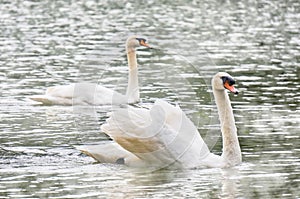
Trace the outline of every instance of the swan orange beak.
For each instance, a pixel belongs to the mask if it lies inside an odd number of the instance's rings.
[[[144,40],[141,40],[140,43],[141,46],[144,46],[148,48],[151,48],[147,43],[146,44]]]
[[[232,85],[229,85],[228,81],[226,81],[224,85],[224,87],[230,91],[231,92],[235,94],[238,94],[238,90]]]

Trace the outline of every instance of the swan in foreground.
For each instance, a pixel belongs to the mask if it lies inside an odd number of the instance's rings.
[[[37,95],[29,97],[29,99],[42,103],[46,105],[95,105],[112,104],[131,103],[135,103],[139,101],[140,97],[139,93],[138,80],[138,71],[136,55],[136,48],[142,46],[149,48],[151,47],[146,43],[146,39],[135,36],[130,36],[126,42],[126,49],[129,69],[128,84],[127,91],[125,96],[111,89],[92,83],[77,83],[68,85],[56,86],[48,88],[45,95]]]
[[[78,147],[82,152],[103,163],[121,163],[130,166],[140,167],[157,166],[161,167],[174,166],[183,168],[204,167],[215,167],[220,168],[231,167],[240,164],[242,160],[240,147],[237,134],[237,130],[233,113],[229,97],[226,91],[226,89],[233,93],[238,94],[238,91],[234,88],[235,81],[228,73],[220,72],[213,77],[212,82],[213,91],[218,111],[221,128],[223,143],[223,152],[221,156],[211,153],[194,125],[191,121],[180,108],[179,106],[174,106],[162,100],[157,100],[149,110],[144,108],[136,108],[129,106],[126,108],[120,108],[112,112],[106,123],[101,126],[102,131],[111,137],[113,141],[100,145]]]

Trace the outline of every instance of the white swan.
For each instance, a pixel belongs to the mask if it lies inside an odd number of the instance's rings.
[[[113,112],[107,122],[101,126],[102,130],[114,140],[102,145],[78,147],[82,152],[92,157],[100,162],[117,163],[122,163],[131,166],[155,166],[163,167],[173,165],[185,168],[200,167],[200,166],[221,168],[234,166],[240,164],[242,160],[235,122],[231,105],[226,89],[236,94],[239,92],[232,86],[235,82],[228,73],[220,72],[213,77],[212,81],[213,93],[216,101],[221,127],[223,142],[223,152],[221,156],[216,155],[211,153],[198,132],[197,129],[181,109],[177,105],[176,107],[162,100],[157,100],[150,110],[142,108],[138,108],[128,107],[128,109],[123,108]]]
[[[96,105],[111,104],[130,103],[134,103],[139,101],[140,97],[139,93],[138,80],[138,70],[136,56],[136,48],[140,46],[144,46],[150,49],[150,46],[146,43],[146,39],[135,36],[130,36],[126,42],[126,48],[129,70],[129,75],[127,91],[125,96],[111,89],[92,83],[76,83],[68,85],[56,86],[48,88],[45,95],[37,95],[29,97],[29,99],[48,105]]]

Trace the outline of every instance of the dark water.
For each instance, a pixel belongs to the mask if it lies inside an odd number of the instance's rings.
[[[299,198],[300,154],[299,145],[300,105],[300,3],[296,1],[201,1],[143,1],[139,2],[101,1],[49,1],[0,1],[0,85],[1,89],[0,106],[1,126],[0,147],[0,198],[196,198]],[[106,118],[106,113],[110,110],[110,106],[96,107],[37,106],[26,99],[30,95],[43,93],[46,87],[84,81],[104,84],[125,93],[127,77],[127,67],[124,45],[127,35],[138,34],[147,37],[156,50],[139,50],[138,55],[140,76],[141,96],[144,103],[151,103],[157,98],[162,98],[174,104],[178,103],[196,124],[212,151],[217,154],[221,154],[221,140],[214,107],[210,93],[209,79],[218,71],[226,71],[236,78],[240,95],[236,96],[231,95],[243,157],[243,165],[230,169],[198,169],[178,171],[170,170],[161,170],[150,173],[127,167],[107,164],[97,164],[90,158],[80,154],[73,146],[106,142],[109,138],[98,129]]]

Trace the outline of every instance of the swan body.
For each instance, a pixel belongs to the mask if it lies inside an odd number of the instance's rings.
[[[174,106],[162,100],[156,100],[153,106],[149,109],[128,106],[128,108],[121,108],[112,112],[106,123],[101,126],[102,131],[112,138],[113,142],[100,146],[87,146],[79,149],[84,153],[92,157],[100,162],[121,163],[131,166],[153,166],[164,167],[173,166],[186,168],[203,167],[215,167],[219,168],[230,167],[237,165],[241,162],[241,152],[238,140],[233,114],[228,95],[225,88],[237,94],[237,90],[233,86],[234,82],[233,78],[227,73],[217,73],[212,80],[213,91],[218,109],[219,116],[221,123],[221,127],[223,142],[223,152],[221,156],[211,153],[194,125],[191,121],[180,108],[179,106]]]
[[[45,95],[39,95],[31,96],[30,99],[43,103],[45,105],[99,105],[111,103],[114,104],[120,104],[127,103],[127,97],[111,89],[107,88],[103,86],[92,83],[75,83],[73,84],[65,85],[50,87],[47,90]]]
[[[129,70],[128,81],[128,85],[126,95],[123,95],[111,89],[107,88],[103,86],[92,83],[76,83],[67,85],[63,85],[51,87],[47,89],[45,95],[35,95],[28,98],[46,105],[96,105],[113,104],[134,103],[138,102],[140,98],[139,92],[138,81],[138,67],[136,57],[136,48],[142,46],[149,48],[151,47],[146,43],[146,39],[140,38],[136,36],[130,36],[126,42],[126,50],[128,62]]]

